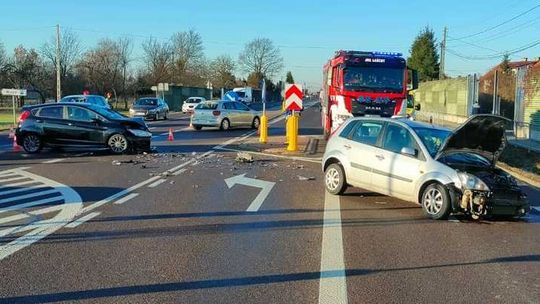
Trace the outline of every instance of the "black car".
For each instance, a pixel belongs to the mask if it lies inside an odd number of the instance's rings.
[[[163,99],[159,98],[140,98],[134,102],[132,106],[129,111],[130,117],[142,117],[148,119],[158,120],[161,118],[166,119],[168,118],[169,108],[167,104]]]
[[[16,130],[17,144],[23,147],[27,153],[37,153],[45,146],[86,149],[108,149],[112,152],[118,154],[136,150],[150,150],[151,134],[142,119],[130,118],[112,110],[98,106],[84,103],[54,103],[34,106],[24,108],[19,120],[18,128]]]

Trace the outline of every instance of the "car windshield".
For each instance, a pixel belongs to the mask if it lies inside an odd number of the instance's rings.
[[[213,110],[217,108],[218,104],[216,103],[199,103],[196,107],[196,109],[203,110]]]
[[[122,114],[111,109],[101,107],[97,107],[93,106],[91,109],[108,119],[122,119],[127,117],[123,115]]]
[[[447,130],[430,128],[415,128],[415,132],[420,138],[423,143],[428,150],[429,154],[433,157],[437,154],[440,148],[450,134],[451,132]]]
[[[155,99],[138,99],[134,104],[134,105],[141,106],[153,106],[157,105],[157,100]]]
[[[368,67],[367,67],[347,67],[344,71],[344,85],[345,89],[355,91],[364,91],[387,92],[399,93],[403,91],[403,86],[404,70],[401,68]]]
[[[189,99],[185,102],[187,103],[196,104],[202,101],[199,99]]]

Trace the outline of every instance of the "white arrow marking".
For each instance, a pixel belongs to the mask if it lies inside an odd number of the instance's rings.
[[[260,192],[252,202],[248,208],[246,212],[257,212],[264,201],[269,194],[275,184],[274,182],[265,181],[251,178],[245,177],[245,174],[241,174],[236,176],[225,179],[225,181],[229,189],[235,185],[240,184],[248,186],[260,188],[262,189]]]

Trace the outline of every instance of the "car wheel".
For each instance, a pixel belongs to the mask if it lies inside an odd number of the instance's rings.
[[[450,213],[450,196],[446,188],[440,184],[434,183],[426,187],[423,192],[422,195],[421,203],[424,214],[432,219],[438,220],[442,219],[446,219]]]
[[[23,141],[23,148],[26,152],[31,154],[36,153],[38,153],[42,148],[42,141],[39,135],[30,133],[24,136]]]
[[[127,140],[125,136],[121,134],[114,134],[109,138],[108,142],[108,146],[111,151],[112,152],[116,154],[120,154],[124,153],[128,151],[129,145]]]
[[[230,121],[226,118],[224,119],[223,119],[220,125],[220,129],[223,130],[228,130],[230,127]]]
[[[332,194],[337,195],[344,193],[347,187],[346,179],[344,171],[340,164],[334,163],[327,167],[325,171],[325,186],[327,191]]]
[[[202,126],[198,125],[194,125],[193,128],[198,131],[202,129]]]
[[[252,124],[252,128],[254,129],[258,129],[260,124],[260,120],[259,117],[255,117],[253,120]]]
[[[156,121],[159,119],[159,114],[157,111],[154,116],[153,120]]]

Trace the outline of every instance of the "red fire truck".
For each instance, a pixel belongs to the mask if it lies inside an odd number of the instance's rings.
[[[335,55],[323,68],[323,84],[320,99],[322,110],[322,124],[327,137],[341,125],[349,117],[369,115],[376,115],[388,117],[399,116],[406,116],[407,98],[407,90],[417,89],[417,82],[416,71],[407,69],[406,62],[400,53],[353,51],[347,51],[339,50]]]

